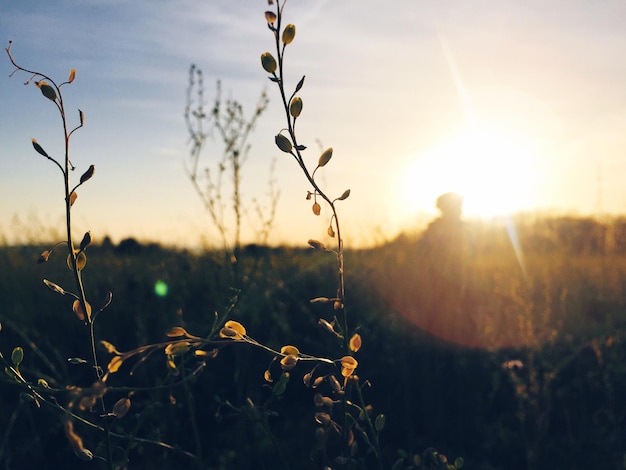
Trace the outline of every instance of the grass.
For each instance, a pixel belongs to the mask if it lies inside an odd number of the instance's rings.
[[[352,268],[347,273],[353,306],[353,318],[367,342],[358,359],[372,384],[366,396],[388,419],[380,441],[385,464],[391,466],[399,451],[420,454],[431,445],[447,455],[463,456],[467,468],[556,468],[589,468],[602,461],[606,468],[620,468],[624,452],[621,438],[625,410],[620,400],[626,381],[622,287],[626,284],[626,258],[555,253],[527,253],[527,270],[534,280],[528,297],[521,300],[516,276],[504,277],[503,257],[481,258],[476,268],[485,302],[512,312],[527,309],[532,298],[533,322],[543,326],[547,311],[557,334],[545,341],[498,350],[469,348],[446,343],[418,329],[390,307],[377,289],[371,274],[397,246],[391,244],[372,250],[346,252]],[[208,468],[252,468],[262,461],[269,467],[278,463],[274,439],[278,441],[287,466],[303,468],[316,443],[311,394],[298,379],[291,382],[283,398],[264,404],[271,394],[261,375],[270,360],[251,347],[225,348],[190,385]],[[100,267],[92,273],[93,297],[106,293],[114,283],[117,296],[128,301],[113,303],[100,324],[99,339],[106,339],[122,349],[163,340],[164,330],[179,324],[200,333],[209,329],[214,311],[229,302],[221,277],[229,277],[220,253],[195,254],[151,247],[134,254],[117,254],[113,248],[92,247],[90,262]],[[286,338],[315,355],[330,347],[317,324],[320,306],[301,301],[311,292],[332,286],[333,262],[319,252],[289,248],[264,249],[242,257],[242,263],[260,262],[261,267],[233,314],[262,342],[278,349]],[[45,265],[45,273],[35,260],[40,247],[5,247],[0,249],[2,352],[23,344],[27,350],[22,368],[36,375],[49,374],[49,366],[26,346],[25,338],[46,352],[60,375],[79,372],[81,367],[68,365],[66,358],[89,354],[71,311],[52,291],[33,296],[43,276],[63,275],[66,268]],[[75,463],[75,458],[65,443],[59,419],[42,419],[29,402],[20,406],[3,452],[10,469],[19,461],[27,467]],[[130,417],[140,434],[192,451],[190,423],[185,409],[182,388],[167,388],[133,395],[133,412]],[[165,465],[185,464],[187,456],[135,442],[130,454],[149,465],[148,455]],[[162,355],[149,359],[130,381],[133,387],[152,386],[156,377],[164,375]],[[2,422],[9,422],[17,401],[15,386],[0,386]],[[167,297],[156,296],[153,285],[161,279],[169,284]],[[525,366],[515,373],[503,368],[503,362],[519,359]],[[263,414],[246,404],[249,399],[271,413]],[[86,384],[91,380],[89,369],[82,370]]]

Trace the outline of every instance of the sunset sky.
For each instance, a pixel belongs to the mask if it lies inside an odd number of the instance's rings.
[[[288,1],[284,20],[297,26],[296,38],[286,52],[286,81],[291,89],[304,74],[307,80],[300,94],[305,105],[297,127],[300,141],[308,146],[304,156],[313,164],[324,147],[334,147],[333,160],[318,174],[321,185],[336,197],[349,187],[352,195],[339,206],[347,245],[367,244],[387,239],[434,216],[435,197],[449,190],[464,194],[466,217],[493,217],[520,211],[540,213],[611,214],[626,213],[626,3],[621,0],[594,2],[580,0],[424,1]],[[86,124],[72,139],[72,161],[77,167],[75,179],[92,163],[97,168],[95,177],[81,188],[73,212],[76,231],[91,230],[96,241],[108,233],[116,242],[127,236],[191,247],[220,241],[183,168],[190,151],[183,115],[189,67],[193,62],[204,71],[207,102],[212,102],[215,80],[222,80],[225,95],[235,97],[250,114],[265,86],[271,102],[253,135],[251,153],[243,173],[243,201],[265,201],[272,160],[276,160],[275,178],[281,193],[270,243],[306,244],[307,238],[325,239],[328,211],[316,218],[305,196],[309,187],[294,161],[274,146],[274,135],[285,126],[277,90],[260,66],[260,54],[273,48],[273,38],[264,21],[267,0],[160,1],[98,1],[3,2],[0,8],[0,37],[22,67],[42,71],[62,83],[71,68],[77,69],[76,81],[62,89],[71,124],[78,123],[78,107],[85,113]],[[33,137],[53,156],[61,156],[62,136],[57,111],[34,85],[22,86],[28,75],[15,73],[5,53],[0,60],[0,234],[14,242],[39,223],[61,233],[63,226],[63,188],[60,170],[32,149]],[[204,152],[206,164],[222,152],[215,141]],[[253,241],[247,220],[245,241]]]

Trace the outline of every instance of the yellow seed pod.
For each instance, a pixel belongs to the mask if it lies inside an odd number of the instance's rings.
[[[229,319],[221,330],[219,334],[221,338],[242,339],[246,335],[246,331],[244,327],[238,322]]]
[[[166,355],[171,356],[178,356],[183,354],[191,348],[191,344],[186,341],[182,341],[184,342],[171,343],[166,346],[164,351]]]
[[[347,368],[354,369],[358,366],[358,362],[357,361],[354,357],[350,356],[345,356],[341,358],[340,362],[342,366],[342,367]]]
[[[79,320],[84,321],[86,317],[89,321],[91,317],[91,305],[87,302],[86,301],[85,305],[87,312],[84,311],[81,303],[77,298],[73,303],[72,307],[73,311],[79,319]]]
[[[297,118],[301,113],[303,105],[302,100],[300,97],[294,97],[291,102],[290,105],[290,113],[292,117]]]
[[[277,16],[274,12],[270,11],[266,11],[265,13],[265,17],[268,23],[273,25],[277,18]]]
[[[118,371],[122,364],[124,359],[120,356],[114,356],[109,363],[107,367],[109,373],[113,374],[114,373]]]
[[[320,167],[322,167],[326,165],[330,160],[332,156],[333,151],[332,147],[327,149],[326,149],[319,158],[318,165]]]
[[[356,352],[360,349],[362,345],[362,341],[361,336],[357,333],[355,333],[351,338],[349,342],[349,347],[352,352]]]
[[[321,207],[319,203],[315,202],[312,207],[312,210],[315,215],[319,216],[321,212]]]
[[[293,369],[296,365],[298,360],[298,357],[294,355],[287,355],[281,359],[280,363],[283,370],[289,370]]]
[[[299,355],[299,351],[297,347],[289,345],[288,345],[281,347],[281,354],[288,355],[292,355],[296,356]]]
[[[166,336],[170,337],[175,338],[175,337],[188,336],[188,335],[187,331],[183,328],[178,326],[170,328],[166,333]]]
[[[291,43],[295,37],[296,29],[295,25],[291,24],[288,24],[283,31],[282,38],[282,42],[286,45]]]
[[[275,72],[277,67],[277,63],[275,59],[270,52],[266,52],[261,55],[261,59],[262,65],[264,70],[269,73],[273,73]]]

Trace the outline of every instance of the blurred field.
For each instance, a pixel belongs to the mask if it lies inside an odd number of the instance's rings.
[[[624,469],[626,367],[625,324],[626,258],[616,243],[580,247],[556,237],[539,236],[541,223],[520,232],[517,254],[504,227],[474,226],[473,253],[466,266],[462,298],[450,310],[447,301],[428,299],[430,285],[413,257],[417,236],[404,236],[375,249],[346,251],[348,313],[352,327],[358,326],[365,345],[358,355],[360,377],[371,382],[365,398],[388,420],[380,442],[389,468],[400,453],[411,455],[432,447],[454,459],[461,455],[467,469]],[[128,243],[90,247],[84,276],[88,297],[95,302],[113,291],[113,303],[96,322],[97,336],[124,350],[162,340],[168,327],[179,325],[200,336],[208,333],[216,311],[224,313],[237,286],[241,290],[230,317],[244,324],[250,336],[273,347],[292,343],[308,354],[342,355],[334,340],[317,325],[319,317],[332,318],[327,306],[308,303],[312,297],[334,295],[336,272],[332,255],[303,249],[250,246],[240,252],[236,269],[219,253],[196,254]],[[221,351],[191,386],[206,460],[215,468],[289,468],[320,468],[309,461],[316,444],[313,393],[301,384],[305,369],[296,368],[284,398],[266,405],[272,412],[268,424],[281,450],[264,431],[263,421],[245,401],[263,404],[269,395],[262,376],[272,357],[247,345],[231,345]],[[94,376],[89,367],[68,365],[67,357],[89,357],[88,332],[71,311],[71,300],[44,287],[42,278],[70,286],[70,275],[61,249],[44,266],[35,263],[44,246],[0,248],[0,349],[6,357],[17,344],[25,347],[24,371],[59,385],[88,385]],[[59,418],[28,403],[19,405],[19,389],[4,377],[0,385],[0,432],[5,468],[94,468],[77,460],[65,440]],[[136,392],[130,414],[119,423],[139,436],[159,439],[193,452],[191,433],[183,389]],[[130,377],[123,369],[113,381],[137,387],[159,385],[165,375],[164,356],[155,354]],[[190,463],[182,454],[135,443],[130,454],[146,468],[170,468]],[[432,318],[414,305],[441,305]],[[158,280],[167,284],[167,295],[157,296],[154,288]]]

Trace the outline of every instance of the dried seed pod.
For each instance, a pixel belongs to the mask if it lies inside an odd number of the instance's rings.
[[[288,355],[284,357],[283,357],[280,362],[281,368],[284,370],[289,370],[293,369],[296,365],[298,361],[298,357],[294,355]]]
[[[308,242],[309,246],[310,246],[315,249],[325,250],[326,249],[325,245],[321,242],[317,240],[311,239],[309,239]]]
[[[292,117],[297,118],[301,113],[303,105],[302,99],[299,97],[294,97],[291,102],[289,110]]]
[[[242,339],[246,335],[246,331],[244,327],[238,322],[232,320],[228,320],[225,324],[223,328],[221,329],[219,334],[221,338],[228,338],[238,340]]]
[[[83,309],[81,301],[80,302],[77,298],[73,303],[72,307],[73,311],[79,319],[79,320],[84,321],[86,317],[89,321],[91,318],[91,306],[87,301],[85,304],[86,310],[86,314]]]
[[[37,264],[41,264],[47,262],[51,253],[51,251],[50,250],[46,250],[42,252],[37,261]]]
[[[178,356],[183,354],[187,352],[191,348],[191,344],[186,341],[181,341],[183,342],[171,343],[166,346],[164,351],[166,355],[171,356]]]
[[[265,17],[267,21],[270,25],[273,25],[275,22],[277,18],[277,16],[274,12],[270,11],[266,11],[265,13]]]
[[[300,353],[297,347],[289,345],[288,345],[281,347],[281,354],[298,356]]]
[[[53,291],[62,295],[65,295],[65,290],[61,287],[55,283],[46,279],[43,279],[44,284]]]
[[[16,367],[19,367],[24,357],[24,352],[23,348],[18,346],[14,348],[11,355],[11,359],[13,363]]]
[[[295,25],[291,24],[288,24],[283,31],[282,38],[282,42],[286,45],[291,43],[295,37],[296,29]]]
[[[290,140],[286,137],[279,133],[275,137],[275,142],[279,149],[286,153],[291,153],[292,151],[292,144]]]
[[[321,212],[321,207],[319,203],[315,202],[312,207],[312,210],[315,215],[319,216]]]
[[[68,83],[72,83],[74,80],[76,75],[76,71],[75,69],[71,69],[69,74]]]
[[[357,333],[355,333],[351,338],[349,342],[349,347],[352,352],[356,352],[360,349],[362,345],[362,341],[361,336]]]
[[[109,363],[107,367],[108,372],[112,374],[113,373],[117,372],[123,363],[124,358],[123,360],[122,356],[114,356]]]
[[[90,166],[86,172],[80,177],[80,184],[82,184],[88,180],[92,177],[95,171],[95,167],[94,165],[90,165]]]
[[[124,397],[117,401],[113,407],[112,414],[118,419],[124,417],[130,409],[131,403],[130,398]]]
[[[40,82],[35,82],[35,84],[41,91],[44,96],[52,101],[56,101],[57,97],[55,89],[46,82],[44,81],[38,81]]]
[[[318,162],[318,166],[321,167],[325,166],[330,160],[332,156],[333,151],[332,147],[327,149],[326,149],[319,158]]]
[[[166,333],[166,336],[171,337],[175,337],[188,336],[188,335],[187,331],[183,328],[178,326],[170,328]]]
[[[100,345],[106,349],[108,353],[119,355],[121,355],[121,353],[117,350],[115,346],[109,342],[104,340],[100,340]]]
[[[83,238],[80,244],[80,250],[82,251],[86,249],[92,242],[91,234],[89,230],[88,232],[85,233]]]
[[[343,194],[338,198],[336,199],[340,200],[344,200],[348,198],[350,194],[350,189],[346,189]]]
[[[263,69],[267,72],[273,74],[276,70],[277,67],[277,63],[275,59],[270,52],[266,52],[261,55],[261,60]]]
[[[50,158],[46,151],[41,147],[36,140],[36,139],[33,138],[32,140],[32,144],[34,148],[39,154],[48,158]]]

